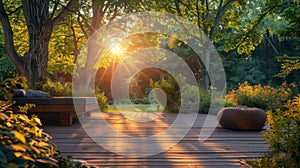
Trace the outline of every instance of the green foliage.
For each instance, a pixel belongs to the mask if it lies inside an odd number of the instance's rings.
[[[27,113],[31,108],[33,108],[37,106],[34,104],[26,104],[23,106],[18,106],[19,110],[18,109],[18,113],[25,113],[23,114]]]
[[[63,83],[58,81],[56,82],[51,81],[51,79],[47,78],[45,80],[32,86],[35,89],[37,89],[47,93],[51,96],[64,97],[64,96],[69,97],[73,96],[72,95],[72,84],[69,82],[67,82]],[[108,107],[108,99],[105,95],[101,90],[97,88],[96,90],[88,90],[92,93],[96,93],[95,94],[97,98],[99,107],[101,111],[106,111]]]
[[[165,107],[166,112],[179,112],[179,108],[184,104],[193,107],[197,104],[199,103],[199,107],[198,112],[201,113],[208,113],[211,106],[211,97],[212,91],[200,90],[196,88],[198,86],[192,86],[187,84],[183,86],[182,90],[180,92],[178,85],[175,85],[175,80],[171,78],[171,81],[169,76],[168,74],[167,78],[157,82],[152,82],[154,81],[150,80],[150,85],[152,89],[157,88],[158,88],[162,89],[165,93],[167,97],[167,102],[166,109]],[[224,100],[222,99],[218,99],[214,100],[214,105],[219,106],[224,105]],[[229,107],[236,106],[233,102],[226,101],[224,106]],[[185,79],[180,75],[179,77],[178,75],[178,80],[182,80],[183,83]],[[195,102],[198,100],[200,102]]]
[[[108,107],[108,99],[105,95],[105,93],[101,91],[101,90],[97,88],[96,91],[96,96],[98,101],[98,105],[100,109],[102,112],[107,111]]]
[[[199,112],[201,113],[205,113],[206,115],[209,111],[211,103],[211,95],[209,91],[201,91],[199,92],[200,98],[200,103]]]
[[[294,99],[287,102],[282,109],[271,110],[267,111],[267,124],[269,124],[267,131],[262,132],[265,139],[270,146],[271,150],[265,157],[259,160],[249,163],[255,167],[272,167],[276,168],[283,167],[297,168],[300,164],[300,128],[300,95],[294,97]]]
[[[231,58],[230,60],[226,61],[224,61],[224,68],[226,69],[226,73],[227,77],[226,79],[230,90],[234,88],[236,88],[239,86],[236,84],[246,81],[251,81],[252,84],[261,84],[265,82],[267,77],[266,76],[264,72],[262,71],[262,67],[266,65],[262,65],[263,61],[258,59],[247,57],[249,58],[241,58],[235,59]]]
[[[23,88],[27,88],[26,79],[25,77],[21,76],[18,77],[5,79],[4,81],[0,83],[0,97],[5,97],[3,98],[11,99],[13,98],[14,90],[18,88],[18,86]]]
[[[282,36],[290,38],[299,38],[300,36],[300,29],[299,31],[300,23],[300,14],[299,5],[299,1],[297,2],[291,2],[287,5],[290,5],[287,7],[282,11],[281,12],[281,16],[288,21],[288,25],[287,23],[284,27],[283,26],[279,32]]]
[[[164,77],[161,81],[155,82],[152,81],[154,80],[150,80],[150,85],[152,89],[158,88],[163,90],[165,92],[167,99],[166,107],[165,108],[165,112],[172,112],[174,113],[179,112],[181,96],[180,95],[180,91],[176,81],[169,73],[166,80]]]
[[[43,82],[42,80],[41,82],[36,84],[32,86],[35,89],[37,89],[47,93],[51,96],[71,96],[72,94],[72,84],[69,82],[61,83],[63,82],[55,82],[48,78],[45,78]]]
[[[53,31],[49,44],[49,49],[48,72],[55,75],[56,73],[72,74],[75,65],[75,61],[80,48],[81,48],[86,39],[77,21],[75,20],[77,19],[75,14],[71,14],[66,16],[64,20],[57,25]]]
[[[212,91],[210,90],[208,91],[200,91],[199,94],[200,96],[200,100],[199,113],[203,113],[207,114],[208,113],[211,106],[211,95]],[[226,100],[224,105],[224,101],[225,100],[221,99],[216,98],[214,101],[215,105],[218,106],[231,107],[235,107],[236,105],[236,104]]]
[[[29,118],[24,114],[15,114],[7,109],[11,104],[1,102],[0,121],[1,125],[0,144],[0,154],[1,166],[16,167],[34,167],[35,164],[38,167],[58,167],[57,160],[54,158],[58,153],[54,144],[50,142],[51,137],[47,134],[43,132],[41,128],[38,128],[41,126],[41,122],[35,115]]]
[[[280,73],[279,73],[275,76],[280,77],[284,78],[288,76],[294,71],[300,70],[300,56],[296,57],[290,57],[286,55],[283,56],[279,57],[278,56],[278,61],[282,63],[281,65],[281,69]]]
[[[255,107],[263,109],[273,109],[281,107],[282,102],[284,102],[292,98],[292,96],[298,93],[298,91],[295,85],[293,84],[288,85],[284,83],[277,89],[273,87],[268,86],[264,86],[258,85],[252,86],[247,82],[243,82],[245,83],[240,84],[238,89],[230,91],[226,96],[227,101],[233,104],[238,105],[242,105],[250,107]]]
[[[11,61],[7,56],[1,57],[0,55],[0,81],[2,81],[7,78],[13,77],[17,75],[17,71],[15,67]]]
[[[56,167],[81,168],[87,167],[80,162],[76,162],[72,160],[70,156],[64,157],[60,156],[60,152],[56,148],[56,147],[51,141],[52,137],[44,132],[40,127],[42,126],[40,119],[34,115],[30,118],[25,114],[14,114],[9,108],[12,104],[8,102],[4,102],[0,101],[0,167],[26,167],[30,168],[37,167],[49,168]],[[30,106],[24,108],[23,110],[31,106]]]

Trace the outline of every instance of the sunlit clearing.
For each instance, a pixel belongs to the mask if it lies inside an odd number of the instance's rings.
[[[122,56],[124,53],[124,49],[120,44],[116,44],[111,50],[111,53],[115,56]]]

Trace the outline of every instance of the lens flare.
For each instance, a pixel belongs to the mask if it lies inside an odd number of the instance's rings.
[[[111,50],[111,54],[113,54],[115,56],[120,56],[124,55],[125,50],[120,44],[119,42],[118,44],[114,45]]]

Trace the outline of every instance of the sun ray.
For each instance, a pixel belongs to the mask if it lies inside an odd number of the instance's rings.
[[[111,49],[111,53],[116,56],[122,56],[124,54],[125,50],[120,44],[119,42],[118,44],[114,45]]]

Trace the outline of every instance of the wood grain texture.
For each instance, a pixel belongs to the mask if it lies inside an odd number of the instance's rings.
[[[262,136],[259,131],[240,131],[228,130],[218,127],[214,131],[212,135],[207,140],[201,143],[197,140],[199,136],[202,126],[205,119],[205,115],[198,115],[198,118],[190,131],[179,143],[171,147],[165,152],[153,156],[145,157],[131,157],[118,155],[106,150],[100,146],[89,137],[82,127],[79,122],[70,127],[50,126],[45,126],[43,129],[53,137],[53,141],[61,151],[63,155],[71,155],[75,159],[81,160],[85,161],[87,165],[96,165],[102,167],[167,167],[217,167],[221,168],[226,167],[243,167],[240,163],[240,159],[251,159],[263,156],[265,152],[269,150],[268,145],[264,143]],[[112,127],[126,134],[134,136],[148,136],[153,135],[168,128],[176,118],[176,114],[164,114],[155,120],[155,125],[150,122],[137,123],[127,119],[119,113],[103,113],[106,119]],[[97,124],[97,115],[92,114],[90,122],[92,126]],[[123,142],[115,138],[111,138],[111,141],[117,142],[121,147]],[[128,153],[135,152],[127,146],[122,146],[127,149]],[[162,141],[168,141],[168,137],[160,139]],[[98,135],[101,136],[110,136],[108,135]]]

